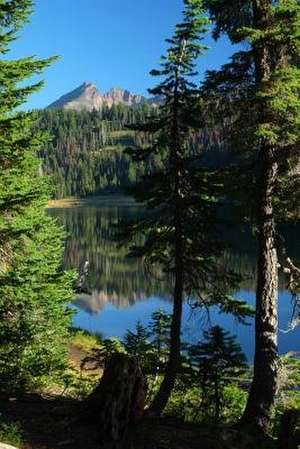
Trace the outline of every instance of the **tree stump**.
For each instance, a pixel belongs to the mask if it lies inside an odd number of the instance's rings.
[[[86,403],[88,416],[95,421],[99,430],[101,449],[119,449],[124,447],[123,443],[126,438],[129,425],[135,422],[143,416],[145,397],[145,381],[140,367],[136,359],[125,354],[117,353],[111,356],[106,365],[103,376],[99,384],[89,397]]]
[[[278,449],[297,449],[300,445],[300,411],[296,409],[290,409],[285,412],[282,416],[281,421],[278,442]]]

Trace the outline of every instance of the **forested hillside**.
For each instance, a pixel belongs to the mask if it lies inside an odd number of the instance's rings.
[[[124,151],[128,145],[146,146],[150,144],[149,135],[134,132],[126,128],[127,125],[144,121],[146,117],[156,115],[158,110],[151,105],[145,104],[130,106],[121,104],[110,107],[104,107],[99,111],[80,111],[57,109],[49,109],[38,112],[38,129],[46,130],[49,134],[49,141],[39,153],[42,160],[43,172],[52,176],[54,188],[53,195],[56,199],[72,196],[82,197],[102,193],[120,191],[135,183],[138,177],[145,174],[154,169],[160,169],[162,162],[162,154],[158,152],[145,162],[135,165]],[[191,148],[198,152],[205,148],[215,148],[218,137],[216,133],[208,132],[207,135],[191,136]],[[209,158],[216,159],[216,154],[211,151]]]
[[[169,2],[88,2],[73,1],[71,14],[69,0],[0,0],[0,449],[300,449],[300,252],[299,243],[300,203],[300,0],[185,0]],[[55,95],[92,74],[103,91],[87,81],[41,110]],[[151,74],[151,84],[143,75],[162,54]],[[43,96],[32,98],[45,85]],[[129,90],[108,87],[125,84]],[[148,91],[149,97],[134,93]],[[172,34],[167,33],[176,18]]]
[[[43,171],[53,176],[55,188],[54,195],[57,199],[69,196],[84,196],[109,190],[114,191],[121,186],[126,186],[135,180],[137,174],[135,167],[130,165],[128,157],[124,153],[124,148],[138,139],[133,132],[125,129],[125,123],[131,123],[135,120],[139,120],[150,112],[149,107],[145,105],[131,108],[122,105],[91,112],[85,111],[80,112],[60,110],[60,109],[40,111],[38,124],[39,128],[49,132],[49,142],[40,153],[43,163]]]

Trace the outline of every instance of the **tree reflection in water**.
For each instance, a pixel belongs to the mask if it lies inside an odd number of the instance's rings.
[[[121,309],[128,307],[154,296],[170,301],[170,280],[166,279],[159,268],[150,274],[144,265],[142,259],[126,258],[127,248],[118,245],[116,238],[119,223],[124,220],[128,220],[138,214],[142,215],[143,211],[141,207],[107,207],[86,206],[68,208],[50,209],[48,213],[57,217],[68,233],[64,263],[67,268],[75,268],[80,270],[84,265],[85,261],[89,261],[89,274],[85,286],[86,292],[78,295],[74,302],[77,307],[91,314],[97,314],[108,304],[113,304],[116,308]],[[250,292],[254,290],[256,277],[255,268],[255,241],[250,231],[238,227],[223,231],[232,248],[224,254],[224,263],[242,276],[241,290]],[[280,231],[285,235],[293,258],[299,260],[300,252],[300,243],[298,238],[299,226],[291,226]],[[281,288],[284,288],[284,280],[282,280]]]

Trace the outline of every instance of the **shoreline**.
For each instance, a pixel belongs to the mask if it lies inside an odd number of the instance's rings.
[[[134,198],[126,195],[118,194],[107,194],[105,195],[99,195],[91,197],[81,198],[71,197],[60,199],[49,200],[47,204],[46,209],[70,208],[77,207],[95,206],[96,207],[102,206],[103,207],[142,207],[142,205],[136,202]]]

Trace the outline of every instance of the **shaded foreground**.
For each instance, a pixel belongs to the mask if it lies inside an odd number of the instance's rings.
[[[0,415],[9,421],[18,422],[23,430],[23,442],[22,449],[57,449],[61,448],[72,449],[100,449],[97,425],[91,423],[81,419],[82,401],[62,397],[30,395],[26,395],[19,398],[0,397]],[[223,428],[201,427],[168,418],[154,421],[148,420],[141,421],[136,428],[131,430],[129,447],[133,449],[252,449],[259,449],[276,448],[272,442],[258,442],[248,436],[243,435],[235,431]]]

